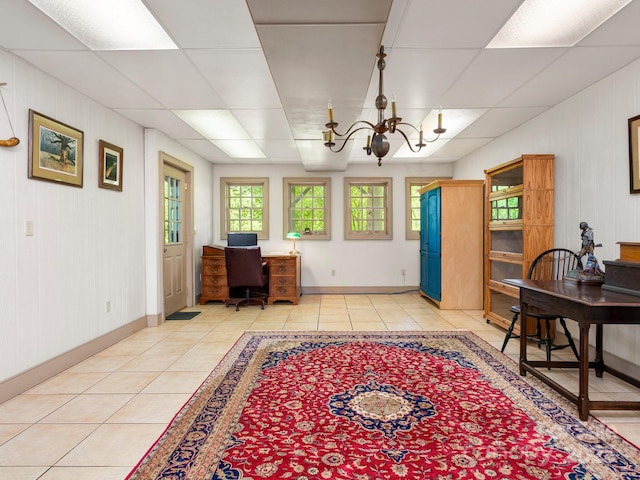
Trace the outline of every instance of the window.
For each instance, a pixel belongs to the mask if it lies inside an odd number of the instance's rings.
[[[268,204],[268,178],[221,178],[221,203],[223,210],[221,214],[221,238],[226,240],[228,232],[256,232],[259,239],[269,239]]]
[[[391,190],[392,178],[345,178],[345,239],[392,239],[392,194]]]
[[[405,213],[406,217],[405,224],[405,238],[408,240],[419,240],[420,236],[420,197],[419,190],[423,187],[434,181],[441,179],[443,177],[405,177]]]
[[[179,244],[183,242],[182,235],[183,228],[182,211],[182,183],[185,175],[175,169],[166,166],[165,169],[170,175],[166,174],[164,178],[164,245]]]
[[[284,206],[284,236],[289,232],[298,232],[305,239],[317,239],[326,240],[330,239],[330,178],[311,178],[307,179],[293,178],[284,178],[283,182]]]

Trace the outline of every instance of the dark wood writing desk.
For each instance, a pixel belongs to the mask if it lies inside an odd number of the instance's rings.
[[[520,288],[520,303],[521,309],[520,322],[521,332],[527,331],[524,325],[527,315],[527,310],[532,307],[555,313],[579,323],[579,361],[528,361],[527,356],[527,335],[520,335],[520,347],[519,366],[520,374],[524,376],[529,372],[577,405],[580,419],[587,420],[590,409],[603,410],[640,410],[640,401],[604,401],[588,400],[588,380],[589,368],[594,368],[597,377],[603,377],[603,372],[607,372],[639,388],[640,381],[606,365],[603,359],[603,326],[609,324],[640,324],[640,297],[601,289],[600,286],[589,286],[562,280],[543,280],[509,279],[504,282]],[[577,396],[545,375],[540,368],[553,368],[579,368],[579,392]],[[589,330],[591,325],[596,325],[595,361],[589,361]]]

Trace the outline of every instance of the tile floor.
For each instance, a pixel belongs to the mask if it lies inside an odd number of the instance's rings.
[[[169,321],[160,327],[147,328],[139,332],[0,406],[0,478],[15,480],[122,480],[161,434],[172,417],[188,399],[242,333],[248,330],[375,330],[470,330],[498,348],[502,345],[504,331],[485,322],[480,311],[440,311],[416,293],[394,295],[317,295],[303,296],[298,306],[280,303],[261,310],[257,307],[242,308],[239,312],[218,303],[193,307],[202,313],[191,321]],[[592,412],[614,430],[640,446],[640,412],[611,412]],[[597,399],[625,397],[640,401],[640,391],[606,375],[603,379],[590,378],[591,398]],[[577,389],[577,374],[559,371],[553,376],[573,391]],[[517,360],[518,341],[511,340],[505,353]],[[554,351],[554,356],[571,355],[570,351]],[[543,350],[532,348],[531,352],[542,355]]]

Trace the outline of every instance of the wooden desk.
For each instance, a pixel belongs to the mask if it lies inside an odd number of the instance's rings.
[[[527,356],[527,337],[521,334],[519,364],[520,374],[524,376],[529,372],[577,405],[580,419],[587,420],[590,409],[605,410],[640,410],[640,401],[602,401],[590,400],[588,394],[588,380],[589,368],[594,368],[597,377],[603,377],[603,372],[607,372],[635,386],[640,388],[640,380],[631,377],[606,365],[603,359],[603,326],[609,324],[640,324],[640,297],[604,290],[597,286],[588,286],[561,280],[541,280],[509,279],[504,282],[520,288],[520,298],[521,312],[520,319],[522,331],[524,331],[522,323],[527,317],[527,308],[532,307],[541,308],[577,322],[579,326],[579,361],[528,361]],[[539,368],[553,368],[579,368],[579,392],[577,396],[545,375]],[[589,329],[592,324],[596,326],[595,361],[589,362]]]
[[[268,292],[268,304],[272,305],[276,301],[288,301],[297,305],[301,292],[301,260],[300,255],[277,254],[263,254],[263,260],[268,263],[269,279]],[[229,289],[227,285],[226,266],[223,246],[203,246],[201,282],[201,289],[200,304],[204,305],[209,301],[223,301],[229,297]]]

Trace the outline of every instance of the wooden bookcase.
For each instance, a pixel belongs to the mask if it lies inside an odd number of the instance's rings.
[[[519,289],[505,284],[503,280],[507,278],[526,278],[532,261],[542,252],[553,247],[554,241],[554,154],[535,154],[521,156],[511,161],[485,171],[485,265],[484,298],[485,318],[507,329],[514,315],[508,309],[519,302]],[[535,320],[530,320],[527,324],[527,334],[535,333]],[[517,325],[515,333],[520,333]]]
[[[418,191],[421,195],[420,270],[420,293],[433,301],[440,309],[471,309],[482,310],[483,302],[483,180],[439,180],[429,184]]]

